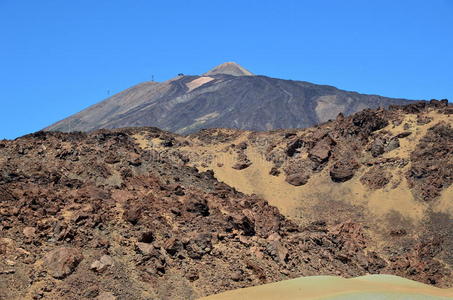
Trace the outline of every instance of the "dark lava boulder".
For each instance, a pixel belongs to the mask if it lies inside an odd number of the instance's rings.
[[[309,176],[303,173],[296,173],[294,174],[288,175],[285,180],[290,184],[295,186],[299,186],[303,185],[307,183],[309,179]]]
[[[330,176],[333,182],[344,182],[350,180],[354,175],[359,166],[358,166],[357,162],[349,160],[343,161],[344,160],[339,160],[334,164],[330,170]]]

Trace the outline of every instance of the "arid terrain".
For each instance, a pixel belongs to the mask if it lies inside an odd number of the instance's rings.
[[[440,288],[453,288],[453,108],[445,101],[432,101],[365,111],[348,116],[338,115],[335,119],[312,128],[258,132],[228,129],[210,129],[183,136],[152,128],[129,128],[95,131],[88,133],[37,132],[17,139],[0,141],[0,275],[0,299],[194,299],[231,290],[305,276],[324,275],[355,277],[370,274],[392,274]]]

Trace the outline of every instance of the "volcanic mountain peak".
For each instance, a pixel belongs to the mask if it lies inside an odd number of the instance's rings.
[[[348,115],[366,108],[389,107],[387,106],[408,103],[408,100],[388,98],[374,95],[365,95],[301,81],[286,80],[261,76],[256,76],[235,63],[230,62],[222,64],[201,76],[179,76],[171,80],[155,84],[144,83],[130,88],[46,128],[51,131],[89,131],[102,128],[112,128],[154,126],[165,130],[182,134],[194,133],[203,128],[234,128],[261,131],[282,128],[304,128],[322,123],[335,118],[340,113]]]
[[[227,62],[222,64],[221,64],[212,69],[203,75],[209,76],[210,75],[224,74],[236,76],[248,76],[255,75],[238,64],[234,62]]]

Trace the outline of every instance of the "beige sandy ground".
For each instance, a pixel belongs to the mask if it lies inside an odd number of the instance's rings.
[[[397,299],[399,300],[420,299],[432,300],[437,299],[453,299],[453,289],[441,289],[392,275],[369,275],[350,279],[331,276],[320,276],[306,277],[258,286],[230,291],[202,298],[199,300],[298,300],[315,299],[344,300],[348,299],[352,300],[357,299],[380,299],[384,300]]]

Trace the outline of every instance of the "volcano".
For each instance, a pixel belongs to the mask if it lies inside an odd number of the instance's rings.
[[[175,78],[162,82],[144,82],[125,90],[57,123],[44,129],[48,131],[90,131],[103,128],[110,129],[116,128],[152,126],[180,134],[189,134],[208,128],[228,128],[260,131],[287,128],[304,128],[316,125],[335,118],[339,113],[348,115],[367,108],[387,107],[391,105],[407,104],[409,100],[362,94],[341,90],[334,87],[306,82],[280,79],[253,74],[238,64],[230,62],[220,65],[201,75],[186,75],[180,74]]]

